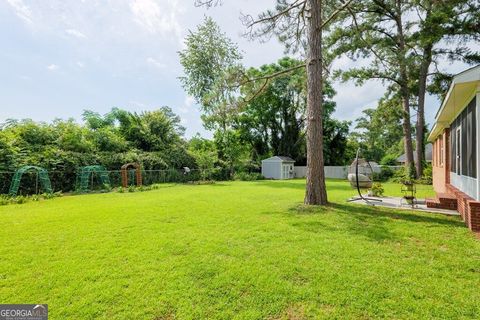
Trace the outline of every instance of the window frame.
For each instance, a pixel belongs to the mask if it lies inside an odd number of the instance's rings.
[[[463,125],[459,124],[455,132],[456,147],[455,150],[455,158],[456,174],[458,175],[462,175],[462,148],[461,150],[462,144],[462,126]]]

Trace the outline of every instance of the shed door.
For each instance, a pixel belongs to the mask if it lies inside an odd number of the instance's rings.
[[[287,179],[289,175],[289,166],[284,164],[282,164],[282,179]]]

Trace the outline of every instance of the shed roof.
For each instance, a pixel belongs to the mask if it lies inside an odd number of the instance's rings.
[[[262,160],[262,162],[287,162],[291,163],[296,161],[291,158],[286,156],[275,156]]]

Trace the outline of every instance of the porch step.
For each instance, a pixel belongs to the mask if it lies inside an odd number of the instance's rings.
[[[439,193],[438,195],[437,193],[437,198],[441,205],[443,209],[449,209],[456,210],[457,208],[457,200],[455,196],[450,194],[444,193]]]
[[[426,198],[425,201],[427,208],[440,208],[441,206],[441,204],[439,200],[438,199],[430,198]]]
[[[426,200],[426,204],[428,208],[446,209],[453,210],[457,210],[457,200],[455,196],[448,194],[443,193],[439,193],[435,199],[431,198],[427,198]]]

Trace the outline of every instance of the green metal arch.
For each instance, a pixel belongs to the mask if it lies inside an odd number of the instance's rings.
[[[29,171],[37,171],[38,175],[42,189],[47,193],[52,193],[53,191],[51,186],[51,182],[47,170],[43,168],[35,166],[25,166],[18,169],[13,176],[9,191],[9,196],[16,196],[18,192],[23,174]]]
[[[89,186],[89,182],[91,177],[93,173],[97,173],[99,177],[100,181],[102,185],[110,185],[110,178],[108,172],[104,166],[98,165],[92,165],[90,166],[86,166],[81,168],[77,173],[77,189],[83,192],[87,192],[90,190]]]

